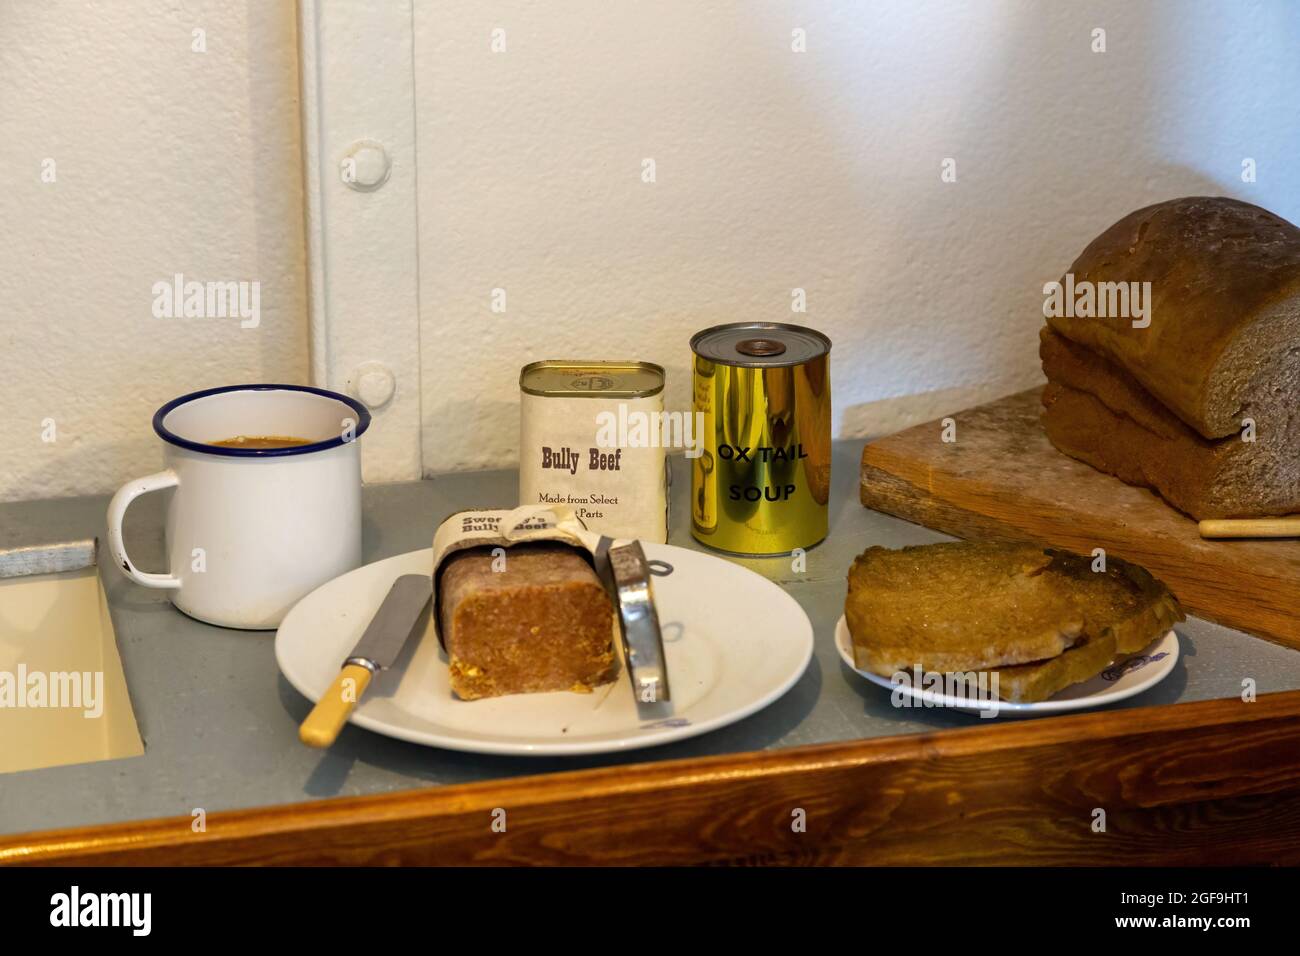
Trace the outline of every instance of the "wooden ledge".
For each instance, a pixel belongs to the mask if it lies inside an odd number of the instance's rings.
[[[630,765],[208,814],[206,833],[193,833],[189,816],[0,837],[0,863],[64,865],[387,864],[689,864],[732,862],[895,864],[1165,864],[1300,863],[1300,690],[1245,702],[1229,699],[1021,721],[978,722],[970,728],[696,759]],[[1098,810],[1105,813],[1105,832],[1094,830]]]

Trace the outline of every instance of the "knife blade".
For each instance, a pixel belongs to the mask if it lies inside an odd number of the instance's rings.
[[[320,698],[300,727],[300,738],[303,743],[315,747],[328,747],[334,742],[375,673],[391,666],[412,634],[432,596],[432,578],[426,575],[406,574],[396,579],[329,689]]]

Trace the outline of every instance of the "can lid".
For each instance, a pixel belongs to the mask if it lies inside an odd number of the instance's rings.
[[[623,545],[611,547],[608,552],[609,567],[619,608],[625,662],[631,675],[637,706],[670,702],[671,698],[661,630],[656,608],[651,580],[652,573],[640,542],[632,541]]]
[[[800,326],[781,323],[756,323],[727,324],[709,328],[695,334],[690,341],[693,352],[698,356],[723,365],[764,368],[800,365],[829,353],[831,346],[829,338],[815,330]]]
[[[523,367],[520,374],[520,389],[528,394],[556,397],[641,398],[659,393],[664,389],[665,373],[661,366],[648,362],[631,362],[560,360],[546,360],[532,363]]]

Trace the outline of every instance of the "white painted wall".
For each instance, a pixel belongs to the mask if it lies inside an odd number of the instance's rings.
[[[82,2],[78,0],[0,0],[0,220],[5,232],[0,267],[0,354],[4,413],[0,420],[0,500],[101,492],[161,466],[161,450],[149,424],[153,411],[169,398],[199,388],[243,380],[305,382],[308,368],[295,10],[292,0]],[[153,316],[153,283],[179,272],[192,279],[260,281],[261,326],[242,330],[238,319],[160,319]],[[206,53],[193,52],[195,29],[205,30]],[[46,160],[54,160],[55,181],[42,181]],[[53,421],[55,442],[42,441],[46,419]]]
[[[425,472],[506,464],[517,458],[517,368],[545,356],[632,356],[667,366],[672,406],[688,402],[688,335],[707,324],[744,319],[801,320],[831,335],[838,433],[877,433],[1036,381],[1042,282],[1057,277],[1092,236],[1135,206],[1185,193],[1231,193],[1300,220],[1299,4],[1276,2],[816,2],[493,2],[415,0],[413,49],[417,161],[399,141],[392,183],[418,187],[419,342],[418,385],[403,371],[398,397],[419,389],[422,455],[373,441],[367,475],[396,478],[422,459]],[[107,490],[161,462],[148,417],[161,402],[186,390],[236,381],[308,378],[295,6],[287,0],[0,1],[0,219],[8,235],[0,265],[0,354],[5,358],[0,443],[0,500]],[[153,318],[151,284],[179,272],[193,278],[261,281],[261,327],[247,331],[232,320]],[[316,377],[340,386],[372,342],[382,353],[392,315],[354,310]],[[372,35],[358,29],[328,39],[357,49],[349,123],[375,77]],[[378,413],[376,431],[415,417],[397,401]],[[341,253],[329,266],[344,284],[365,262]],[[348,7],[405,8],[404,0],[320,0]],[[358,127],[321,131],[320,143],[375,133]],[[808,292],[807,315],[789,313],[794,287]],[[1258,161],[1258,183],[1240,182],[1242,158]],[[1092,28],[1107,29],[1107,53],[1090,52]],[[939,181],[943,158],[957,159],[957,183]],[[490,312],[491,292],[506,289],[508,312]],[[191,52],[194,28],[206,29],[207,54]],[[807,53],[791,52],[792,30],[806,30]],[[506,53],[491,52],[492,29],[505,29]],[[655,159],[657,182],[641,182],[644,158]],[[41,181],[44,159],[56,160],[57,182]],[[43,420],[54,419],[58,441],[42,442]]]
[[[668,367],[670,406],[689,402],[689,335],[700,327],[735,320],[804,321],[832,337],[837,432],[879,433],[1039,381],[1036,347],[1044,282],[1058,277],[1093,236],[1134,207],[1186,193],[1232,194],[1300,220],[1300,4],[1269,2],[842,2],[478,2],[415,4],[424,455],[427,472],[501,464],[517,458],[517,369],[532,359],[567,356],[648,358]],[[789,312],[794,287],[807,290],[807,315]],[[1242,157],[1258,161],[1258,182],[1240,182]],[[944,157],[957,161],[957,183],[939,181]],[[491,292],[506,289],[508,312],[492,314]],[[657,182],[641,182],[642,158],[655,159]],[[1106,29],[1106,53],[1090,51],[1094,27]],[[807,53],[790,51],[795,28],[806,30]],[[491,52],[495,28],[505,29],[506,53]]]

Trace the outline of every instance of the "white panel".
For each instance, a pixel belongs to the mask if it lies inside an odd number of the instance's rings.
[[[303,0],[300,13],[311,318],[312,371],[315,382],[355,395],[371,406],[375,424],[362,442],[364,478],[369,482],[417,478],[420,474],[420,382],[415,138],[410,3],[399,0]],[[359,143],[377,143],[392,165],[388,180],[374,189],[358,189],[346,182],[344,162]],[[393,396],[385,402],[384,380],[391,377]],[[363,180],[365,164],[354,170]],[[369,370],[369,378],[359,378],[358,371]]]

